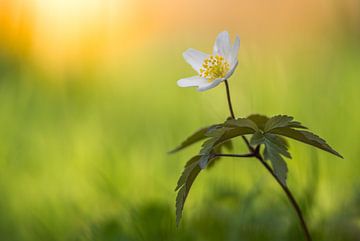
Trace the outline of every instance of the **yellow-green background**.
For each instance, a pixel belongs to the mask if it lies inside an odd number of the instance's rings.
[[[294,211],[277,185],[259,163],[252,159],[224,159],[212,169],[201,173],[191,191],[184,212],[184,217],[179,229],[175,228],[175,184],[185,162],[198,151],[199,144],[175,155],[167,155],[168,151],[199,127],[223,121],[228,115],[224,86],[200,93],[190,88],[184,89],[177,87],[176,80],[193,75],[193,70],[182,60],[182,52],[190,46],[210,53],[218,31],[229,30],[232,40],[237,33],[241,39],[238,67],[230,82],[234,108],[238,117],[254,113],[291,115],[322,137],[344,156],[343,160],[299,143],[290,142],[293,159],[288,161],[290,171],[288,182],[303,210],[315,240],[360,240],[359,138],[360,132],[359,96],[360,60],[360,4],[358,0],[300,1],[243,1],[227,0],[221,1],[101,0],[2,0],[0,7],[0,240],[147,240],[304,240]],[[237,142],[235,152],[245,152],[242,142]]]

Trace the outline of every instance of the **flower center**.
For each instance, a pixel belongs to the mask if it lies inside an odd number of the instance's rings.
[[[204,60],[204,61],[201,68],[200,69],[200,76],[205,78],[210,82],[211,82],[216,79],[225,77],[230,68],[230,64],[224,59],[224,57],[217,55],[216,56],[212,55],[211,56]]]

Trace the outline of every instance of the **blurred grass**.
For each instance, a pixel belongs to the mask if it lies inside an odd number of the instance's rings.
[[[227,240],[304,240],[295,215],[283,194],[261,166],[251,160],[222,160],[217,167],[200,175],[189,196],[182,225],[179,229],[175,228],[174,214],[175,184],[185,162],[190,156],[196,153],[197,147],[192,147],[180,154],[171,156],[165,153],[200,126],[224,120],[228,114],[223,87],[199,94],[193,89],[180,89],[175,85],[177,79],[193,74],[191,69],[181,60],[181,51],[188,46],[173,47],[171,43],[160,42],[135,55],[143,57],[130,59],[116,71],[110,72],[90,68],[59,77],[64,83],[58,84],[48,79],[55,78],[34,70],[30,62],[2,50],[0,60],[0,181],[0,240]],[[292,160],[288,161],[290,167],[289,184],[301,204],[316,240],[360,240],[359,184],[358,175],[360,116],[357,110],[359,102],[360,52],[358,41],[336,39],[325,44],[321,41],[300,47],[262,52],[245,42],[242,46],[239,67],[230,83],[236,113],[244,116],[251,113],[275,114],[282,113],[290,114],[323,137],[346,158],[341,160],[322,152],[314,151],[298,143],[291,142]],[[235,146],[240,153],[243,148],[240,141]]]

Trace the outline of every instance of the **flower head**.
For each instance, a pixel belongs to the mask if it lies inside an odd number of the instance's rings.
[[[225,80],[229,78],[233,73],[238,63],[237,57],[240,44],[240,40],[238,36],[237,36],[233,45],[231,45],[229,35],[227,31],[224,31],[219,34],[216,39],[212,55],[204,53],[200,51],[191,48],[185,51],[183,54],[184,59],[192,66],[195,71],[197,71],[198,75],[187,78],[181,79],[177,81],[178,86],[182,87],[186,87],[197,86],[199,91],[204,91],[215,87]]]

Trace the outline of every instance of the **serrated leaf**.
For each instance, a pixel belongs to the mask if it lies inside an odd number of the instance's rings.
[[[293,120],[294,118],[290,116],[284,115],[277,115],[272,117],[265,123],[264,132],[268,132],[273,129],[284,127],[302,128],[306,128],[307,127],[302,126],[300,122],[294,121]]]
[[[246,118],[254,122],[258,127],[260,129],[263,131],[264,131],[265,125],[265,123],[270,119],[266,116],[257,114],[254,114],[249,116]]]
[[[281,138],[273,134],[268,133],[264,133],[264,142],[265,146],[263,154],[265,159],[266,160],[270,160],[271,163],[274,171],[274,173],[279,179],[283,185],[286,185],[287,174],[288,170],[286,163],[283,157],[282,156],[286,157],[291,158],[291,156],[287,149],[288,147],[286,142]]]
[[[288,125],[288,127],[291,127],[301,129],[308,129],[307,127],[303,126],[300,122],[296,121],[291,121]]]
[[[222,143],[221,143],[215,147],[214,148],[212,152],[212,153],[216,153],[219,154],[223,153],[224,148],[225,149],[229,151],[233,150],[233,144],[232,140],[229,140]],[[212,161],[208,163],[206,167],[208,169],[213,168],[220,158],[221,157],[214,157],[210,160]]]
[[[283,185],[286,186],[286,182],[288,170],[287,165],[284,159],[280,154],[280,153],[275,150],[272,146],[268,144],[269,145],[265,145],[264,152],[264,156],[265,160],[270,160],[271,163],[275,174]]]
[[[199,164],[199,160],[201,156],[194,156],[188,161],[184,167],[184,169],[179,179],[178,178],[177,187],[175,188],[175,192],[176,191],[184,185],[191,171],[194,167],[194,166]]]
[[[202,155],[199,161],[199,165],[201,169],[205,169],[212,158],[212,155],[210,154],[204,154],[206,155]]]
[[[255,132],[252,136],[250,140],[250,144],[253,146],[259,145],[264,143],[265,139],[264,141],[264,136],[260,131],[256,131],[258,132]]]
[[[252,129],[255,131],[259,130],[258,129],[258,126],[251,120],[247,118],[239,118],[237,119],[230,119],[226,121],[225,125],[235,127],[251,128]]]
[[[288,144],[284,139],[279,137],[279,136],[269,133],[265,133],[264,136],[266,145],[271,146],[271,148],[275,150],[282,155],[286,157],[291,159],[291,156],[289,152],[288,151]]]
[[[257,131],[252,137],[250,141],[251,145],[257,145],[264,144],[265,147],[263,153],[265,160],[270,160],[275,174],[281,182],[282,184],[286,185],[287,171],[288,171],[285,160],[282,156],[286,157],[291,158],[291,156],[287,149],[288,149],[288,145],[286,141],[282,138],[273,134],[267,133],[262,133],[261,131]]]
[[[293,139],[313,146],[328,152],[337,156],[343,158],[341,154],[340,154],[327,144],[325,140],[318,136],[308,131],[301,130],[297,130],[289,127],[284,127],[282,128],[277,128],[270,131],[272,133],[288,137]]]
[[[197,142],[207,138],[207,136],[205,135],[208,131],[210,129],[218,125],[212,125],[200,129],[195,132],[184,141],[177,147],[169,152],[170,153],[174,153],[183,149]]]
[[[199,164],[200,156],[196,156],[194,157],[188,161],[182,174],[180,178],[179,179],[176,189],[178,192],[176,199],[176,222],[178,226],[182,216],[182,213],[186,199],[189,193],[190,189],[192,185],[199,173],[200,173],[201,169],[198,164]]]
[[[213,130],[209,133],[209,132],[205,135],[211,135],[211,138],[210,138],[204,142],[200,151],[200,155],[202,155],[201,161],[200,162],[200,166],[201,168],[205,168],[207,166],[208,162],[212,157],[212,153],[214,149],[218,146],[231,139],[238,136],[242,136],[248,134],[252,134],[255,132],[253,129],[246,127],[236,127],[232,128],[226,127],[223,126]]]
[[[211,158],[213,150],[214,150],[219,143],[219,141],[221,138],[229,128],[225,127],[218,127],[220,128],[215,128],[211,130],[206,133],[207,136],[211,137],[203,143],[200,152],[201,158],[200,156],[199,164],[200,168],[204,169],[207,166],[208,162]]]
[[[236,127],[238,128],[232,128],[227,130],[222,136],[219,141],[222,143],[225,141],[229,140],[235,137],[242,136],[255,133],[255,131],[253,129],[241,127]]]
[[[213,129],[207,132],[206,135],[206,136],[211,137],[205,141],[202,145],[202,147],[200,151],[200,155],[206,155],[210,154],[211,150],[219,143],[219,141],[224,134],[225,134],[227,130],[231,130],[229,128],[223,127],[218,127],[220,128]]]

